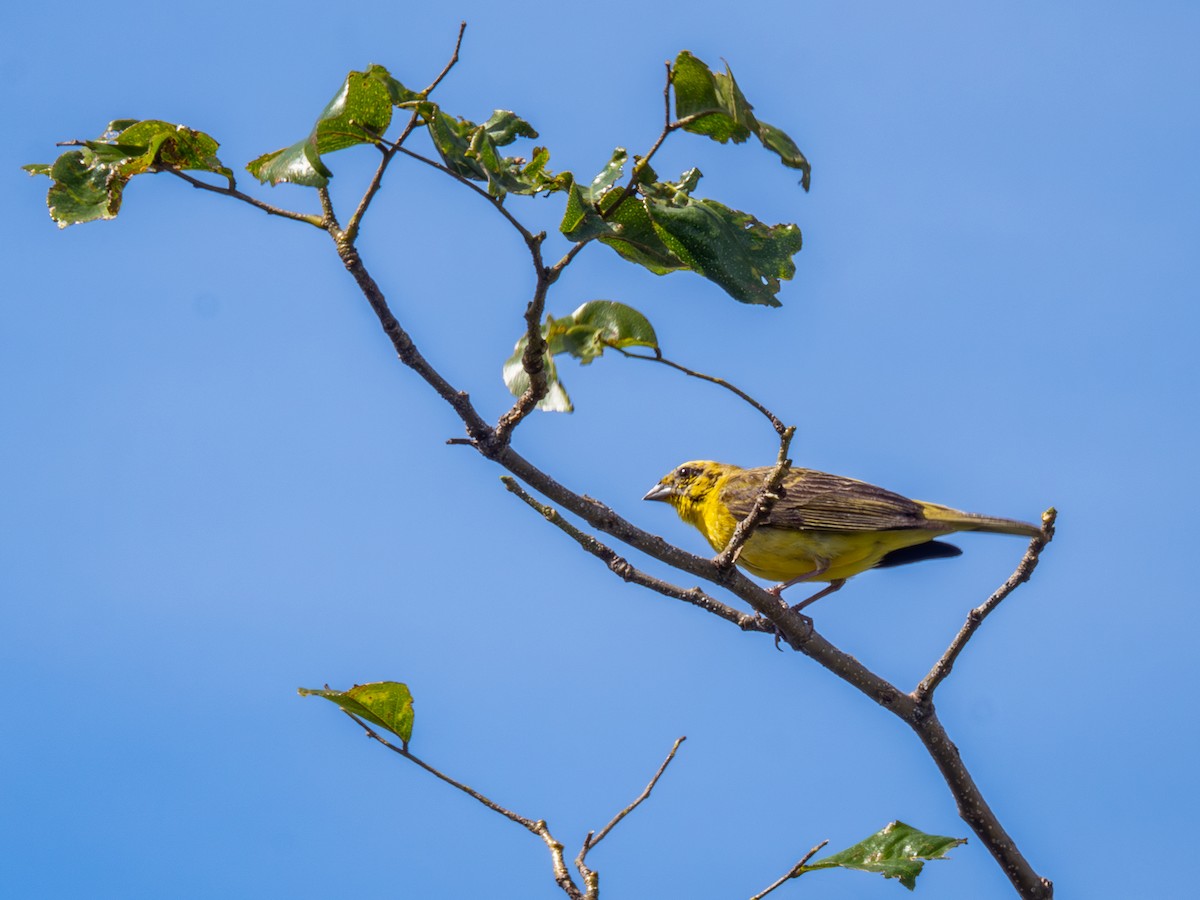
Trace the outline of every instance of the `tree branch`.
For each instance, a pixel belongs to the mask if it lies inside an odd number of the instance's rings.
[[[593,833],[589,832],[575,861],[575,865],[586,883],[590,885],[596,882],[593,872],[585,864],[587,854],[607,836],[620,821],[647,799],[667,768],[673,760],[682,742],[686,740],[686,736],[681,736],[675,742],[664,761],[641,794],[621,811],[593,837]],[[589,889],[589,900],[593,892]]]
[[[244,193],[232,186],[224,187],[207,183],[178,169],[160,166],[156,166],[150,170],[156,173],[165,173],[173,175],[190,184],[195,188],[223,195],[246,203],[271,215],[323,228],[321,216],[300,213],[273,206]]]
[[[1024,556],[1011,576],[983,604],[971,610],[964,625],[941,657],[911,695],[918,705],[928,704],[934,691],[950,673],[956,660],[986,617],[1010,594],[1021,584],[1029,580],[1039,560],[1041,552],[1053,538],[1057,511],[1051,507],[1042,515],[1043,531],[1040,537],[1032,539]]]
[[[422,155],[405,147],[396,144],[391,146],[399,153],[433,168],[449,176],[489,201],[508,221],[521,235],[527,244],[535,240],[536,236],[522,225],[507,209],[505,205],[472,181],[449,168],[443,164]]]
[[[748,515],[738,523],[725,548],[715,557],[714,562],[719,569],[728,569],[735,564],[742,550],[754,531],[765,518],[779,498],[779,490],[792,464],[791,460],[787,456],[795,430],[795,426],[789,426],[782,434],[778,453],[777,464],[758,492],[754,506]]]
[[[553,838],[545,820],[530,820],[496,803],[484,795],[446,775],[417,757],[406,749],[395,745],[383,737],[357,716],[344,709],[341,711],[363,728],[367,736],[448,784],[471,797],[487,808],[523,827],[541,838],[551,852],[553,869],[556,882],[572,900],[584,900],[584,894],[573,881],[566,863],[562,844]]]
[[[686,589],[654,577],[635,568],[629,562],[607,546],[569,523],[553,508],[539,502],[520,487],[512,477],[504,476],[500,479],[507,489],[578,543],[583,549],[605,562],[609,569],[627,582],[631,582],[659,593],[697,606],[734,624],[744,631],[769,631],[760,618],[743,613],[719,601],[697,588]]]
[[[720,386],[733,393],[765,416],[771,423],[776,432],[782,437],[788,427],[767,408],[748,394],[727,381],[723,379],[696,371],[674,362],[658,354],[650,356],[634,353],[619,347],[613,347],[627,358],[662,364],[695,378]]]
[[[459,60],[459,54],[467,26],[467,22],[464,19],[460,24],[454,49],[450,59],[442,70],[430,84],[421,93],[423,97],[428,97],[433,91],[449,73]]]
[[[413,131],[419,119],[420,113],[419,109],[414,108],[407,124],[400,136],[389,145],[381,140],[378,145],[382,154],[381,162],[373,176],[346,228],[346,238],[351,244],[356,240],[362,220],[371,202],[381,185],[383,176],[388,166],[398,150]],[[421,96],[427,98],[449,73],[459,60],[459,54],[467,24],[464,20],[460,24],[454,48],[450,59],[435,79],[421,92]]]
[[[955,799],[959,815],[974,832],[1003,870],[1021,897],[1027,900],[1050,900],[1053,896],[1053,885],[1049,880],[1039,877],[1001,824],[981,793],[963,762],[957,748],[947,735],[931,703],[917,707],[917,714],[907,720],[936,764]]]
[[[824,847],[828,844],[828,840],[824,840],[807,852],[789,871],[762,891],[750,898],[750,900],[761,900],[789,880],[798,877],[802,868]]]
[[[500,442],[506,444],[510,441],[512,432],[538,405],[548,395],[549,383],[545,368],[547,345],[541,329],[541,319],[545,309],[545,299],[552,280],[551,271],[544,266],[541,253],[541,241],[546,235],[542,233],[528,243],[537,275],[537,280],[533,298],[527,305],[524,315],[526,330],[525,336],[526,342],[522,357],[522,367],[529,379],[529,385],[508,411],[501,416],[495,429],[495,437]]]
[[[811,619],[791,610],[783,600],[761,588],[732,566],[723,569],[710,560],[690,554],[627,522],[602,503],[569,490],[513,450],[509,441],[512,425],[505,429],[488,427],[464,392],[456,391],[420,353],[391,312],[382,291],[367,272],[355,248],[337,228],[330,228],[340,257],[367,298],[402,361],[419,375],[461,416],[470,444],[485,457],[500,465],[526,485],[587,522],[591,526],[660,561],[727,589],[766,619],[786,642],[914,727],[941,770],[965,820],[995,856],[1025,898],[1051,897],[1050,883],[1041,881],[996,821],[941,728],[929,702],[924,705],[825,640],[814,628]],[[539,288],[526,311],[526,322],[531,331],[540,317],[546,291],[551,282],[550,271],[540,264],[540,252],[534,252]],[[541,236],[528,235],[531,250],[538,251]],[[453,176],[488,197],[467,180]],[[513,221],[502,205],[496,207]],[[530,234],[516,223],[524,236]],[[402,147],[400,152],[416,156]],[[540,321],[535,334],[540,338]],[[445,168],[423,159],[436,168]]]

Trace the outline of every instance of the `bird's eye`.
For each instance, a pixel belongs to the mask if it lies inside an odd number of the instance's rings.
[[[685,466],[677,469],[677,474],[680,480],[690,480],[694,478],[699,474],[698,470],[692,467]]]

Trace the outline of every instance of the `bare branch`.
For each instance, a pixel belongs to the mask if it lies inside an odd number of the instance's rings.
[[[1021,897],[1030,900],[1050,900],[1053,896],[1053,885],[1049,880],[1039,877],[1001,824],[981,793],[963,762],[958,750],[944,730],[931,703],[915,708],[916,715],[907,720],[938,767],[956,802],[958,814],[979,838],[1005,873]]]
[[[382,158],[355,211],[351,217],[345,229],[346,239],[352,243],[356,240],[362,220],[370,204],[380,187],[384,173],[399,148],[413,131],[419,119],[419,109],[414,109],[405,128],[399,137],[389,145],[381,140],[378,145],[382,154]],[[443,69],[430,85],[421,93],[423,97],[427,97],[449,73],[459,59],[459,53],[467,24],[464,20],[460,25],[452,56]]]
[[[480,793],[448,776],[423,761],[406,749],[395,745],[382,736],[360,718],[343,708],[342,712],[364,729],[366,736],[374,740],[448,784],[471,797],[486,807],[532,832],[537,834],[537,823],[505,808]]]
[[[519,486],[513,477],[503,476],[501,480],[507,489],[537,511],[548,521],[566,533],[585,550],[605,562],[609,569],[626,581],[634,583],[669,597],[693,604],[736,625],[744,631],[770,631],[761,618],[743,613],[719,601],[697,588],[686,589],[651,576],[637,569],[610,548],[566,521],[553,507],[540,503]]]
[[[926,704],[931,700],[933,692],[950,673],[957,658],[987,616],[1010,594],[1021,584],[1029,580],[1038,563],[1041,553],[1053,538],[1057,511],[1051,507],[1042,516],[1043,529],[1042,535],[1033,539],[1013,574],[983,604],[971,610],[964,625],[941,657],[911,695],[918,705]]]
[[[525,338],[526,342],[522,355],[522,367],[529,379],[529,385],[508,411],[501,416],[495,429],[496,439],[503,443],[509,443],[513,431],[538,405],[547,396],[549,385],[545,362],[547,343],[542,333],[541,319],[545,309],[545,300],[551,281],[550,271],[543,264],[541,253],[541,241],[545,236],[543,232],[529,246],[537,273],[537,282],[532,300],[527,305],[524,316],[526,328]]]
[[[566,863],[562,844],[554,839],[545,820],[531,820],[501,806],[472,788],[453,779],[417,757],[406,749],[395,745],[383,737],[357,716],[343,709],[342,712],[363,728],[367,736],[448,784],[466,794],[489,809],[525,828],[542,839],[551,852],[553,869],[556,883],[574,900],[583,900],[584,894],[574,883]]]
[[[459,53],[467,25],[465,20],[459,23],[460,25],[454,49],[451,58],[443,69],[430,85],[421,92],[423,96],[428,96],[441,82],[449,73],[459,60]]]
[[[403,146],[393,145],[398,152],[448,175],[486,199],[497,209],[521,235],[527,244],[536,240],[536,236],[522,225],[507,209],[504,204],[469,179],[453,171],[441,163],[410,150]]]
[[[345,229],[346,240],[352,243],[356,240],[362,221],[374,197],[381,186],[384,173],[395,155],[397,146],[401,146],[415,127],[420,114],[414,109],[404,130],[394,143],[390,146],[381,141],[376,145],[381,150],[382,158]]]
[[[797,877],[801,874],[800,870],[824,847],[828,844],[828,840],[824,840],[807,852],[788,872],[762,891],[749,899],[752,900],[761,900],[789,880]]]
[[[599,881],[596,872],[586,865],[586,858],[591,849],[601,842],[614,827],[649,797],[653,789],[669,765],[673,760],[678,749],[686,737],[681,735],[675,742],[664,761],[641,794],[631,803],[623,809],[597,834],[589,831],[575,860],[575,865],[587,887],[586,900],[597,900],[599,893]]]
[[[689,376],[715,384],[729,390],[768,418],[777,433],[782,437],[787,427],[784,423],[767,408],[748,394],[725,380],[696,371],[674,362],[660,355],[648,356],[631,352],[620,347],[615,348],[626,357],[665,365]]]
[[[593,837],[590,833],[584,841],[584,845],[576,864],[581,864],[588,851],[598,845],[617,824],[647,799],[667,768],[673,760],[680,745],[686,740],[686,736],[681,736],[676,741],[661,765],[646,787],[638,797],[621,811]]]
[[[756,497],[754,506],[749,514],[738,523],[726,546],[713,561],[719,568],[726,569],[734,565],[742,550],[754,531],[765,518],[779,498],[778,492],[793,462],[787,456],[795,430],[794,426],[787,427],[781,437],[777,463],[770,475],[764,482]]]
[[[246,203],[271,215],[312,225],[323,229],[322,217],[316,215],[300,213],[273,206],[244,193],[234,187],[224,187],[207,183],[178,169],[167,167],[154,167],[151,171],[157,173],[165,173],[173,175],[190,184],[195,188],[227,196]]]
[[[323,212],[322,223],[324,228],[332,234],[339,234],[340,228],[332,203],[331,196],[327,187],[318,187],[317,192]]]

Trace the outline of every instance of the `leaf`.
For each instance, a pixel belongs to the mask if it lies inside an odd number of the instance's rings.
[[[585,366],[601,355],[606,347],[624,348],[634,346],[658,347],[657,337],[649,320],[636,309],[614,301],[596,300],[584,303],[568,317],[556,318],[548,316],[542,328],[542,335],[548,346],[543,359],[544,371],[547,377],[548,393],[538,405],[539,410],[555,412],[571,412],[574,408],[560,380],[553,357],[565,353],[577,358]],[[529,388],[530,380],[522,361],[529,337],[523,336],[517,343],[513,354],[506,362],[503,369],[504,382],[515,396],[520,396]]]
[[[683,126],[686,131],[707,136],[723,144],[731,140],[742,144],[751,134],[752,108],[742,95],[727,67],[726,74],[715,73],[704,63],[685,49],[678,54],[672,70],[672,86],[674,90],[677,119],[693,119]]]
[[[48,175],[54,182],[46,195],[49,212],[60,228],[89,221],[114,218],[119,211],[125,186],[133,176],[162,168],[211,172],[221,175],[233,185],[233,172],[221,163],[216,154],[219,144],[206,133],[163,121],[122,119],[111,122],[100,140],[82,142],[82,148],[65,152],[52,164],[33,164],[22,167],[31,174]]]
[[[529,123],[511,111],[495,110],[487,122],[480,125],[463,118],[457,118],[430,103],[429,134],[445,166],[464,179],[486,182],[491,196],[501,199],[508,193],[527,195],[541,192],[565,190],[570,184],[570,175],[553,176],[546,168],[550,153],[544,148],[534,148],[532,161],[527,162],[523,157],[503,157],[498,148],[509,145],[519,138],[535,138],[539,135]]]
[[[619,302],[604,300],[595,300],[584,303],[568,317],[560,319],[549,318],[544,332],[551,354],[568,353],[586,365],[601,355],[606,347],[624,348],[634,346],[644,346],[659,349],[656,335],[650,321],[637,310]]]
[[[332,173],[322,160],[322,155],[362,144],[374,144],[386,131],[391,122],[393,104],[409,102],[419,97],[390,76],[383,66],[372,65],[365,72],[351,71],[339,90],[322,111],[308,136],[288,147],[261,156],[247,164],[247,170],[262,182],[274,185],[286,182],[312,187],[326,187]]]
[[[887,878],[896,878],[909,890],[914,890],[916,879],[923,869],[924,860],[944,859],[947,851],[966,843],[966,839],[927,834],[898,821],[894,821],[877,833],[845,850],[796,869],[793,878],[809,871],[838,867],[878,873]]]
[[[538,404],[537,408],[542,411],[571,413],[574,406],[558,378],[557,369],[551,354],[547,352],[542,359],[547,381],[547,393]],[[502,374],[505,383],[513,395],[520,397],[530,388],[530,378],[524,368],[523,357],[528,340],[527,335],[518,341],[513,354],[504,364]]]
[[[717,201],[690,197],[702,174],[696,169],[689,170],[675,183],[654,181],[654,172],[646,165],[639,166],[638,192],[629,192],[618,184],[628,157],[623,149],[618,147],[607,165],[586,188],[571,180],[560,231],[572,241],[601,240],[624,258],[659,275],[687,269],[714,281],[740,302],[776,306],[781,279],[791,279],[796,269],[791,257],[801,249],[802,236],[796,225],[768,226],[747,213],[728,208]]]
[[[568,186],[568,200],[559,230],[572,241],[584,241],[599,238],[628,260],[645,266],[660,275],[686,267],[665,248],[657,237],[637,193],[626,193],[625,187],[615,184],[621,179],[628,156],[625,148],[616,148],[610,160],[585,188],[574,181]],[[640,163],[637,169],[638,185],[653,184],[657,176],[648,164]]]
[[[348,712],[398,736],[406,750],[412,734],[414,716],[412,695],[404,683],[385,681],[354,686],[348,691],[343,692],[329,689],[298,689],[300,696],[318,696],[329,700]]]
[[[687,120],[682,130],[706,136],[721,143],[742,143],[753,134],[758,137],[762,145],[778,155],[783,165],[802,170],[801,186],[808,191],[812,168],[793,140],[781,130],[757,119],[752,106],[742,93],[728,65],[723,73],[713,71],[703,62],[686,50],[678,55],[672,69],[672,85],[674,89],[677,120]]]
[[[612,248],[626,260],[641,265],[657,275],[688,269],[687,264],[677,257],[656,233],[644,198],[631,195],[618,204],[612,212],[607,212],[605,220],[616,229],[599,235],[599,240]]]
[[[694,168],[675,184],[657,184],[648,188],[645,200],[646,210],[655,233],[662,243],[683,265],[718,284],[740,302],[773,306],[782,305],[776,298],[782,279],[791,279],[796,271],[792,256],[802,248],[802,235],[795,224],[768,226],[747,213],[732,209],[714,200],[693,198],[689,194],[701,174]]]
[[[52,218],[60,228],[89,221],[114,218],[119,211],[124,183],[118,179],[113,166],[102,161],[94,151],[86,149],[63,153],[52,165],[40,164],[30,165],[23,167],[32,174],[45,174],[52,178],[53,183],[47,194],[47,205]]]
[[[123,175],[130,176],[144,172],[155,166],[184,170],[207,171],[224,176],[233,185],[233,172],[219,161],[216,155],[219,144],[208,134],[160,120],[145,120],[134,122],[119,130],[111,146],[125,150],[141,148],[139,152],[122,162],[120,166]],[[87,142],[88,146],[99,153],[106,145],[96,142]],[[118,126],[123,125],[130,120],[119,120],[109,125],[110,133]]]

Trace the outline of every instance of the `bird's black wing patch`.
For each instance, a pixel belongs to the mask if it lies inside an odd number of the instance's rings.
[[[955,557],[962,554],[962,550],[954,545],[939,541],[931,541],[894,550],[885,555],[874,567],[879,568],[893,567],[930,559]]]

